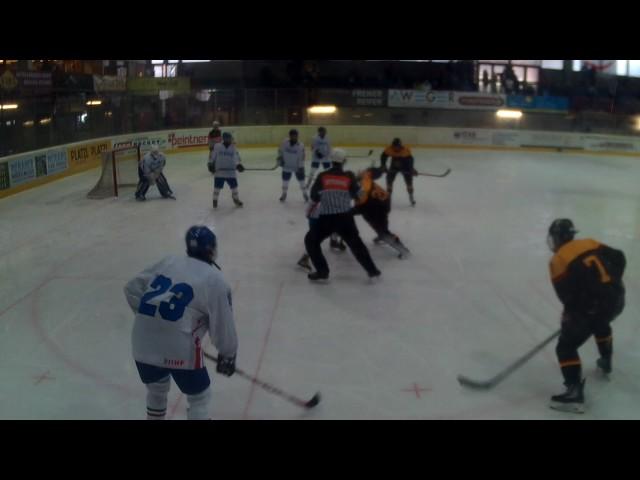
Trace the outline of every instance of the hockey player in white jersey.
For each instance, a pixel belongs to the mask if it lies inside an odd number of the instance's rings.
[[[125,286],[124,290],[127,301],[136,315],[132,336],[133,356],[141,379],[147,388],[147,419],[165,419],[171,377],[175,381],[179,389],[188,397],[188,419],[209,419],[210,378],[204,363],[202,341],[208,332],[212,343],[218,351],[216,371],[227,376],[233,376],[238,343],[232,309],[231,291],[215,261],[217,254],[217,240],[215,234],[206,226],[193,226],[186,233],[187,256],[172,255],[140,273]]]
[[[322,164],[323,170],[329,169],[331,165],[330,158],[331,148],[329,140],[326,135],[327,131],[325,127],[318,127],[318,134],[313,138],[311,147],[312,153],[311,167],[306,186],[307,191],[313,181],[315,174],[319,168],[321,162]]]
[[[239,198],[237,176],[236,171],[244,172],[244,168],[242,164],[231,134],[225,131],[222,135],[222,143],[216,143],[211,153],[210,163],[212,166],[211,170],[214,174],[213,208],[217,208],[219,195],[226,181],[231,189],[233,202],[237,207],[242,207],[243,205]]]
[[[148,153],[142,158],[140,169],[139,181],[135,195],[136,199],[140,201],[146,200],[145,196],[150,186],[155,184],[163,198],[170,198],[176,200],[163,173],[163,170],[166,164],[166,157],[159,149],[158,145],[153,145]]]
[[[282,168],[282,194],[279,201],[283,202],[286,200],[289,182],[294,172],[299,183],[305,202],[309,200],[304,181],[305,177],[304,163],[305,159],[305,148],[303,143],[298,140],[298,130],[292,129],[289,133],[289,138],[284,140],[279,149],[278,154],[278,163]]]

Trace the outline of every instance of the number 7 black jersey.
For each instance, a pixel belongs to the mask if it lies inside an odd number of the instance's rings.
[[[626,264],[624,253],[592,239],[571,240],[565,244],[555,253],[550,262],[550,275],[555,290],[566,311],[570,313],[597,315],[607,315],[615,311],[623,298],[625,292],[622,278]]]

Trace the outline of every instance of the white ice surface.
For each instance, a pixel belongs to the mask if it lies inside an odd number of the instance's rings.
[[[0,200],[0,419],[144,419],[145,391],[137,376],[130,350],[131,315],[121,289],[130,276],[167,254],[184,251],[183,234],[190,225],[203,223],[214,227],[219,237],[220,263],[232,288],[240,345],[237,366],[295,395],[308,398],[319,389],[324,397],[317,409],[305,412],[237,377],[223,378],[214,374],[212,416],[219,419],[561,419],[640,418],[640,319],[638,315],[638,264],[640,159],[541,153],[507,153],[415,149],[418,170],[439,173],[449,166],[454,170],[446,179],[416,177],[416,208],[410,207],[401,176],[396,181],[390,226],[413,252],[411,260],[398,260],[387,247],[372,245],[373,231],[359,218],[359,229],[383,275],[374,286],[349,252],[337,254],[324,248],[332,271],[329,285],[312,285],[296,266],[307,228],[302,197],[296,181],[291,182],[287,204],[280,204],[280,172],[242,172],[239,179],[244,209],[234,208],[228,188],[223,191],[217,212],[211,208],[212,181],[202,152],[171,155],[165,172],[178,200],[162,200],[153,186],[145,203],[134,202],[130,189],[120,199],[90,200],[85,196],[98,178],[97,169]],[[626,251],[627,310],[614,322],[614,372],[609,383],[595,373],[596,347],[591,339],[582,349],[588,411],[583,417],[552,411],[547,406],[549,396],[563,389],[552,345],[494,390],[487,392],[464,391],[456,381],[457,373],[480,379],[492,376],[558,328],[560,307],[548,279],[546,229],[556,217],[572,217],[583,237],[588,235]],[[241,149],[246,165],[272,166],[274,149]],[[185,418],[186,401],[174,385],[170,395],[169,418]],[[351,160],[348,166],[355,170],[368,164],[367,160]],[[419,396],[409,390],[416,383],[421,389]]]

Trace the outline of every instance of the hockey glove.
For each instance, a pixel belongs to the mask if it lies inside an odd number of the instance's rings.
[[[239,172],[244,172],[245,168],[242,164],[238,164],[236,168]]]
[[[284,160],[282,156],[278,156],[280,157],[277,157],[277,165],[281,167],[285,166],[284,165]]]
[[[419,175],[418,171],[414,168],[412,168],[412,174],[413,176],[417,176]]]
[[[210,162],[208,164],[208,169],[212,174],[215,173],[215,164]]]
[[[231,357],[226,357],[219,354],[218,355],[216,369],[217,373],[223,374],[228,377],[232,376],[235,372],[235,356]]]

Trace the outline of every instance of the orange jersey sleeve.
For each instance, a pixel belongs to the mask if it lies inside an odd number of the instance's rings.
[[[373,187],[373,182],[371,173],[367,170],[363,175],[360,181],[361,194],[357,200],[356,205],[361,205],[367,202],[370,194]]]

